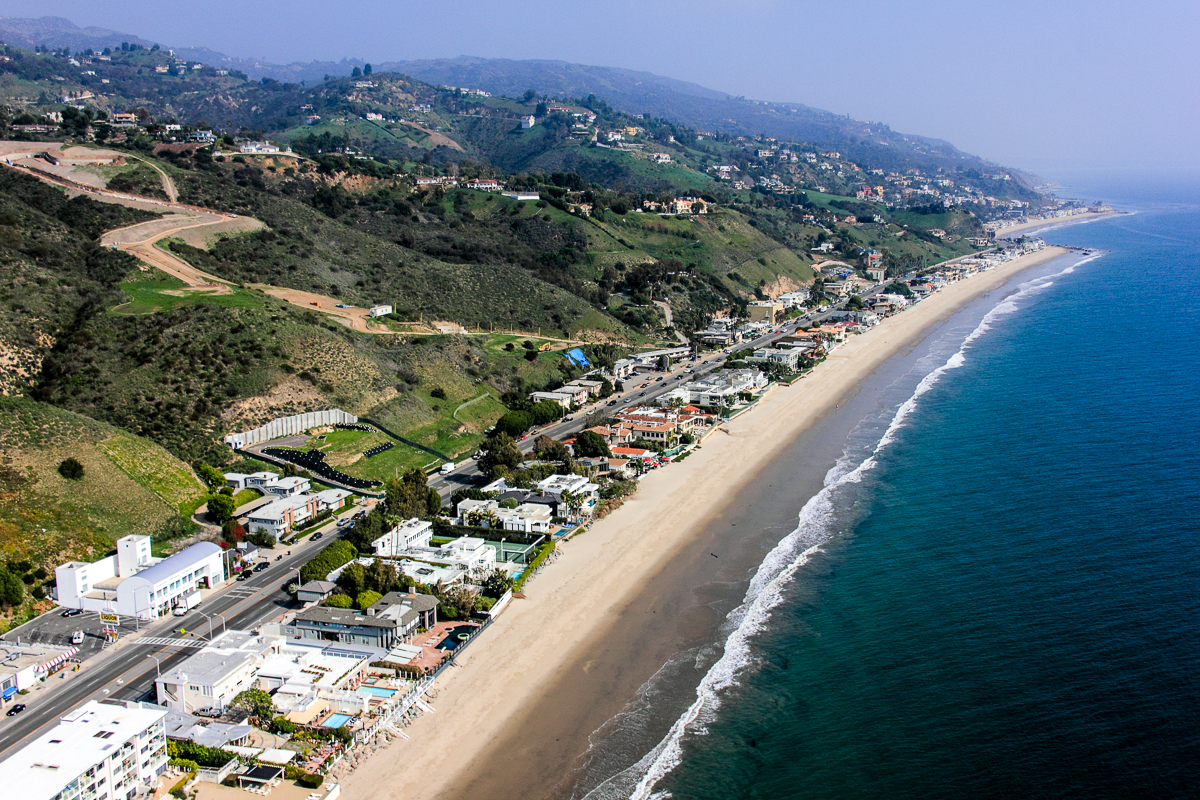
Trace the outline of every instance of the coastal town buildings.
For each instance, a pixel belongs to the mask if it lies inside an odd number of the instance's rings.
[[[170,613],[177,606],[189,606],[199,601],[199,590],[215,588],[226,581],[222,549],[212,542],[201,542],[167,558],[151,557],[150,537],[133,535],[117,540],[117,553],[94,562],[71,561],[56,568],[57,603],[62,607],[89,611],[114,613],[121,616],[151,619]]]
[[[146,793],[166,768],[168,759],[164,722],[168,710],[147,704],[91,700],[61,717],[57,725],[41,734],[0,763],[7,795],[28,800],[126,800]]]

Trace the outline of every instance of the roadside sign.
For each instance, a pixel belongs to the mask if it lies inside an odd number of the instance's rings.
[[[114,625],[119,625],[119,617],[116,613],[102,612],[99,615],[100,621],[106,623],[110,623]]]

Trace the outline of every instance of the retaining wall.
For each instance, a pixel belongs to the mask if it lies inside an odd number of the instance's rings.
[[[224,441],[231,447],[236,449],[282,437],[300,434],[314,427],[338,424],[352,424],[358,422],[358,417],[338,409],[329,409],[275,419],[263,426],[247,431],[232,433],[224,437]]]

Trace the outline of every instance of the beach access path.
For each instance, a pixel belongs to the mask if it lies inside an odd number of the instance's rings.
[[[589,736],[622,708],[671,655],[638,632],[674,609],[670,582],[660,580],[675,560],[695,559],[699,532],[737,498],[757,472],[802,432],[828,412],[885,361],[922,337],[925,331],[974,298],[1001,286],[1014,274],[1069,252],[1062,248],[1050,247],[949,285],[918,304],[845,343],[801,382],[770,392],[752,412],[722,425],[683,463],[646,475],[637,494],[614,512],[562,547],[557,561],[526,586],[527,599],[514,602],[453,668],[439,677],[437,713],[420,717],[407,731],[411,739],[391,744],[391,752],[375,756],[342,782],[346,797],[387,800],[544,798],[556,794],[589,744]]]

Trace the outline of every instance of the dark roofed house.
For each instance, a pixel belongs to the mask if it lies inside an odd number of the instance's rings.
[[[316,580],[312,580],[299,587],[297,594],[297,599],[303,603],[308,603],[319,602],[330,596],[337,587],[336,583],[328,581]]]
[[[437,623],[437,612],[438,602],[437,598],[431,595],[419,594],[405,594],[397,592],[390,592],[366,610],[368,615],[378,615],[387,613],[389,609],[397,606],[411,610],[417,614],[418,620],[417,627],[428,629]]]
[[[288,635],[297,638],[353,644],[361,644],[387,650],[402,642],[417,631],[418,612],[400,605],[392,605],[379,614],[362,613],[354,610],[319,606],[305,609],[297,613],[284,629]]]

